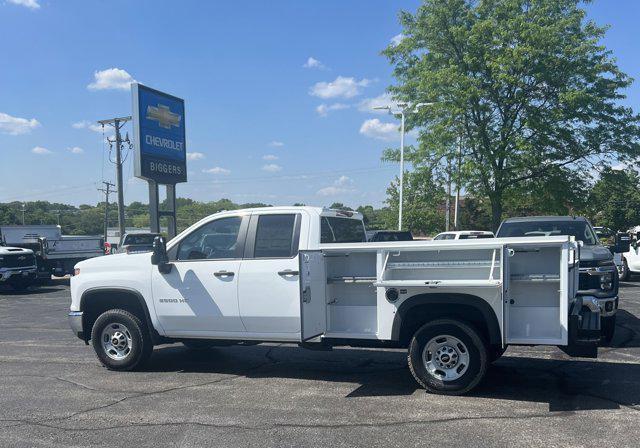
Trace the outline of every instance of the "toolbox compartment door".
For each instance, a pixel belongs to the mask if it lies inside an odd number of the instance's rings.
[[[300,251],[300,299],[301,321],[301,342],[323,335],[326,331],[326,284],[327,280],[324,256],[321,251]]]

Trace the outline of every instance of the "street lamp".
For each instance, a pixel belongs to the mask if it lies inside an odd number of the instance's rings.
[[[434,102],[423,102],[413,105],[415,106],[410,106],[406,103],[397,103],[398,110],[393,111],[391,105],[374,107],[373,109],[380,110],[388,110],[389,114],[394,116],[398,115],[401,117],[400,156],[400,175],[399,198],[398,230],[402,230],[403,198],[403,188],[404,166],[404,147],[405,125],[405,117],[407,113],[416,113],[421,107],[434,105]]]

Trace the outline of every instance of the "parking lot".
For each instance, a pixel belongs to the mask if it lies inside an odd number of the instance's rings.
[[[110,372],[99,365],[91,348],[73,336],[67,325],[66,314],[70,298],[66,279],[22,294],[0,289],[0,447],[79,446],[293,446],[608,446],[637,446],[640,435],[640,282],[622,285],[620,307],[614,346],[601,349],[598,360],[573,360],[552,348],[510,348],[504,357],[491,366],[484,383],[470,395],[461,397],[434,396],[418,389],[407,368],[404,351],[342,348],[327,352],[303,350],[291,345],[265,344],[255,346],[218,348],[202,353],[192,353],[179,344],[157,347],[148,367],[143,372],[124,373]]]

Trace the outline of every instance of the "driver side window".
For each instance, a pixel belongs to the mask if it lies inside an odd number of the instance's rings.
[[[177,260],[223,259],[241,258],[243,250],[240,237],[240,230],[242,222],[242,217],[229,217],[215,220],[203,225],[195,230],[180,242],[177,254]]]

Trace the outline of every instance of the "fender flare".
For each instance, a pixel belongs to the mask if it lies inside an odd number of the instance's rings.
[[[403,319],[411,309],[417,306],[428,305],[460,305],[473,308],[481,313],[487,325],[489,336],[489,342],[492,344],[501,344],[502,340],[500,328],[496,314],[486,300],[474,295],[457,293],[423,293],[411,297],[402,302],[398,308],[393,321],[392,327],[391,340],[400,341],[400,334]]]
[[[153,324],[148,306],[142,294],[136,289],[124,287],[94,287],[86,290],[82,293],[80,301],[80,311],[85,311],[86,300],[93,295],[99,293],[123,293],[134,296],[144,313],[145,322],[147,325],[155,342],[157,340],[161,339],[160,335]],[[83,326],[86,324],[83,321]]]

